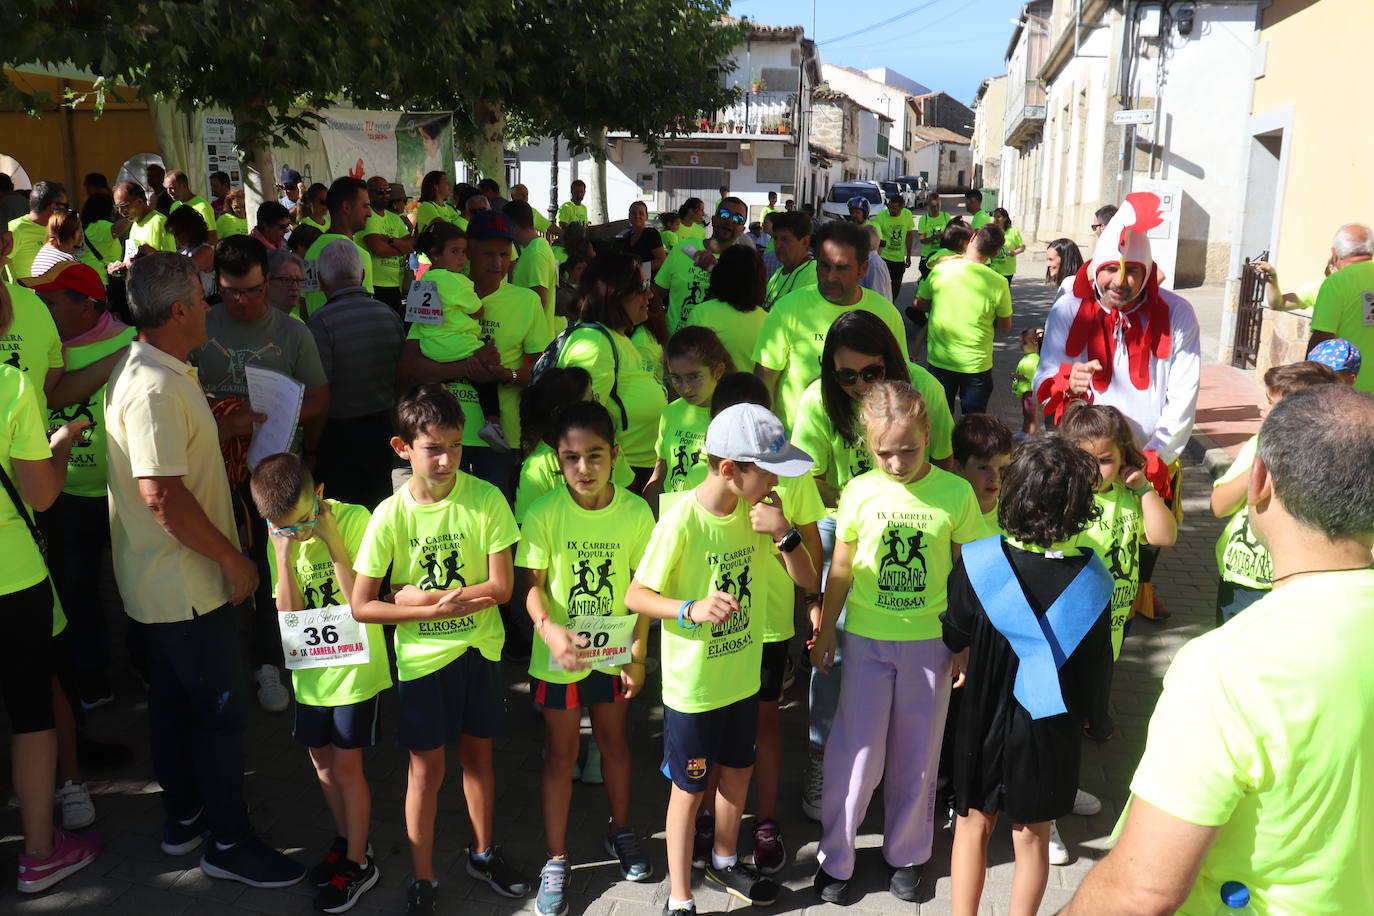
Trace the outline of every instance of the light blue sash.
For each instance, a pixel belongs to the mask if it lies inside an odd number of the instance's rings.
[[[1013,690],[1015,697],[1035,720],[1067,713],[1058,677],[1059,670],[1103,612],[1112,596],[1114,580],[1099,558],[1087,548],[1080,548],[1089,554],[1088,562],[1042,617],[1036,617],[1001,546],[1002,537],[998,535],[963,545],[962,555],[969,580],[993,626],[1008,640],[1020,663]]]

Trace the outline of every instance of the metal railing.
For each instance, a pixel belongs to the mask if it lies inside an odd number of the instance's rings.
[[[735,104],[712,115],[699,118],[691,129],[695,133],[745,134],[754,135],[793,135],[796,129],[797,93],[764,91],[755,93],[747,89]]]
[[[1238,305],[1236,326],[1231,365],[1236,368],[1245,369],[1256,367],[1261,338],[1263,311],[1266,299],[1265,287],[1269,280],[1268,274],[1257,270],[1250,266],[1251,261],[1268,261],[1269,254],[1267,250],[1254,259],[1250,259],[1243,267]]]

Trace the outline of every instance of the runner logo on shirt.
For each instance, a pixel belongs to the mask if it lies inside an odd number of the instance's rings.
[[[1138,545],[1136,541],[1135,516],[1123,513],[1114,517],[1107,525],[1107,538],[1110,545],[1102,559],[1116,581],[1112,599],[1112,607],[1117,610],[1128,607],[1133,603],[1138,587]],[[1124,625],[1125,617],[1115,613],[1113,617],[1113,627]],[[1120,623],[1116,622],[1119,615]]]
[[[684,443],[679,443],[673,450],[674,463],[669,473],[669,491],[677,491],[682,489],[692,468],[700,462],[701,455],[700,447],[690,447]]]
[[[96,422],[93,412],[95,402],[94,397],[63,408],[50,410],[49,437],[61,426],[79,419],[87,421],[90,425],[82,429],[73,446],[68,463],[69,467],[93,467],[97,464],[95,456],[89,453],[80,453],[77,449],[89,449],[93,445],[91,438],[96,429]]]
[[[301,592],[308,608],[312,609],[343,605],[348,603],[348,598],[341,593],[333,573],[333,559],[327,559],[311,565],[308,570],[303,571],[302,578],[306,580]]]
[[[1272,558],[1268,551],[1255,539],[1247,516],[1245,520],[1228,541],[1223,554],[1223,570],[1231,577],[1242,576],[1256,582],[1265,583],[1272,581]]]
[[[752,586],[756,584],[755,576],[750,567],[755,548],[749,547],[726,554],[708,556],[708,563],[716,569],[713,591],[725,592],[735,598],[741,609],[719,624],[713,624],[710,629],[711,642],[707,651],[707,659],[720,657],[741,651],[751,645],[753,640],[751,627]]]
[[[573,581],[568,590],[566,603],[567,613],[570,618],[581,616],[609,616],[612,612],[612,603],[615,597],[615,591],[612,579],[614,553],[621,546],[615,543],[567,541],[567,550],[575,557],[571,572]]]
[[[905,611],[913,608],[911,593],[924,591],[926,584],[925,532],[911,524],[919,519],[915,513],[879,513],[879,518],[889,521],[880,541],[880,554],[877,574],[878,606],[888,609]],[[915,596],[914,607],[921,607],[925,602],[924,596]]]

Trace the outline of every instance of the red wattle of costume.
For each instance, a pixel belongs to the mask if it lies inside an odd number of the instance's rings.
[[[1080,299],[1079,309],[1071,325],[1065,344],[1065,353],[1079,362],[1098,361],[1102,368],[1093,374],[1092,387],[1100,392],[1108,388],[1112,380],[1117,326],[1124,322],[1124,338],[1127,349],[1130,383],[1139,390],[1147,389],[1150,381],[1150,356],[1167,359],[1171,347],[1168,305],[1160,297],[1156,270],[1152,264],[1141,304],[1129,312],[1124,313],[1101,304],[1089,268],[1085,263],[1076,276],[1073,291]]]

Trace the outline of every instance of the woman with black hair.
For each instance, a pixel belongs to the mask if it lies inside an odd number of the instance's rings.
[[[649,283],[640,270],[638,260],[629,254],[614,253],[597,256],[587,267],[580,282],[578,303],[580,322],[594,326],[574,329],[564,342],[558,354],[557,367],[579,366],[591,374],[594,397],[605,405],[617,423],[621,453],[635,471],[635,481],[631,488],[637,494],[650,477],[655,463],[654,447],[659,417],[667,402],[660,378],[648,371],[629,335],[649,318]]]
[[[1047,286],[1057,286],[1061,292],[1068,291],[1072,286],[1073,280],[1084,263],[1080,249],[1074,241],[1068,238],[1058,238],[1048,244],[1046,252],[1046,271],[1045,282]]]
[[[628,210],[629,227],[619,238],[625,250],[636,257],[642,264],[650,264],[650,276],[658,271],[667,256],[662,239],[658,230],[648,225],[648,207],[643,201],[633,201]]]
[[[85,245],[81,260],[96,270],[103,283],[108,281],[108,265],[119,261],[122,256],[122,248],[114,239],[114,201],[110,193],[96,193],[88,197],[82,207],[80,215],[85,237]]]
[[[765,296],[766,284],[762,261],[756,250],[735,244],[723,251],[711,273],[707,299],[693,306],[684,325],[697,325],[713,329],[724,344],[738,370],[749,371],[754,366],[753,350],[767,314],[762,307]]]

